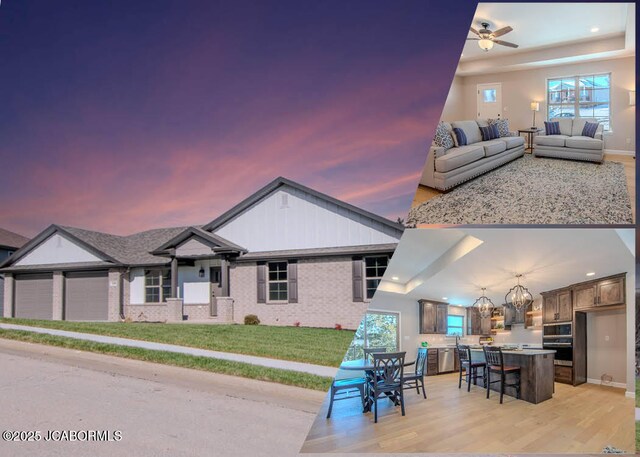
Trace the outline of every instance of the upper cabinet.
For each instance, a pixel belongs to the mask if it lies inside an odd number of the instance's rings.
[[[446,334],[447,332],[448,304],[446,303],[428,300],[419,300],[419,309],[420,331],[421,334]]]
[[[491,335],[491,322],[492,322],[490,317],[483,318],[480,314],[477,308],[473,307],[469,307],[467,310],[467,335]]]
[[[580,311],[609,306],[617,306],[626,304],[626,272],[618,275],[588,281],[557,290],[542,293],[543,299],[543,323],[566,322],[573,320],[573,311]]]

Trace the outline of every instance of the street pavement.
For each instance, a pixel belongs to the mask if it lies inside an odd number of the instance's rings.
[[[40,431],[42,438],[36,442],[7,442],[0,439],[0,456],[89,456],[93,457],[126,455],[136,457],[155,456],[288,456],[297,454],[324,398],[325,393],[270,383],[66,349],[0,339],[0,431]],[[115,431],[120,431],[121,440],[106,442],[68,441],[44,441],[47,431],[58,431],[64,439],[66,431],[90,431],[109,431],[113,440]]]

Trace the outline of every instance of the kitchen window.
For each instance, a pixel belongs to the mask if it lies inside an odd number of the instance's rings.
[[[288,262],[270,262],[268,265],[268,296],[270,302],[284,302],[288,301]]]
[[[159,303],[166,302],[166,299],[171,296],[171,275],[169,270],[150,270],[145,272],[145,303]]]
[[[355,360],[364,358],[364,348],[386,348],[387,352],[395,352],[399,350],[399,314],[390,312],[378,311],[371,311],[366,313],[359,326],[355,334],[351,344],[345,356],[344,360]]]
[[[572,118],[580,117],[594,118],[602,124],[605,132],[611,130],[610,117],[611,73],[607,73],[547,79],[547,119],[563,117]]]
[[[385,272],[388,265],[389,257],[387,256],[378,256],[374,257],[365,257],[366,294],[366,298],[370,300],[373,296]]]
[[[464,322],[464,317],[460,315],[453,315],[449,314],[447,318],[447,336],[458,336],[462,337],[464,333],[463,334]]]

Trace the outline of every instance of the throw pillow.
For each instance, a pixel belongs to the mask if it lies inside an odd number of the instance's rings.
[[[455,146],[459,147],[460,146],[467,145],[467,139],[466,135],[462,129],[460,128],[453,128],[453,135],[452,135],[454,140]]]
[[[496,139],[500,137],[500,135],[498,131],[497,125],[493,124],[485,127],[479,127],[480,129],[483,141],[486,141]]]
[[[587,121],[583,127],[582,136],[586,136],[589,137],[594,138],[599,125],[599,123],[595,122],[596,123],[589,122]]]
[[[495,125],[497,128],[499,133],[499,137],[506,137],[510,136],[509,122],[508,119],[489,119],[489,125]]]
[[[549,122],[545,121],[544,123],[545,127],[545,134],[548,135],[561,135],[559,123],[558,121],[553,122]]]
[[[450,130],[444,123],[440,122],[436,129],[434,140],[434,144],[447,150],[454,147],[454,142]]]

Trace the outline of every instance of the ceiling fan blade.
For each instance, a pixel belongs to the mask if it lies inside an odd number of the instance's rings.
[[[502,28],[493,32],[492,33],[493,37],[499,37],[512,31],[513,30],[512,27],[508,26],[503,28]]]
[[[480,40],[480,38],[473,37],[470,37],[466,38],[466,40]]]
[[[470,27],[470,31],[475,34],[479,36],[479,32],[475,29],[472,27]]]
[[[518,45],[513,43],[500,40],[493,40],[494,43],[497,44],[513,48],[517,48],[519,47]]]

